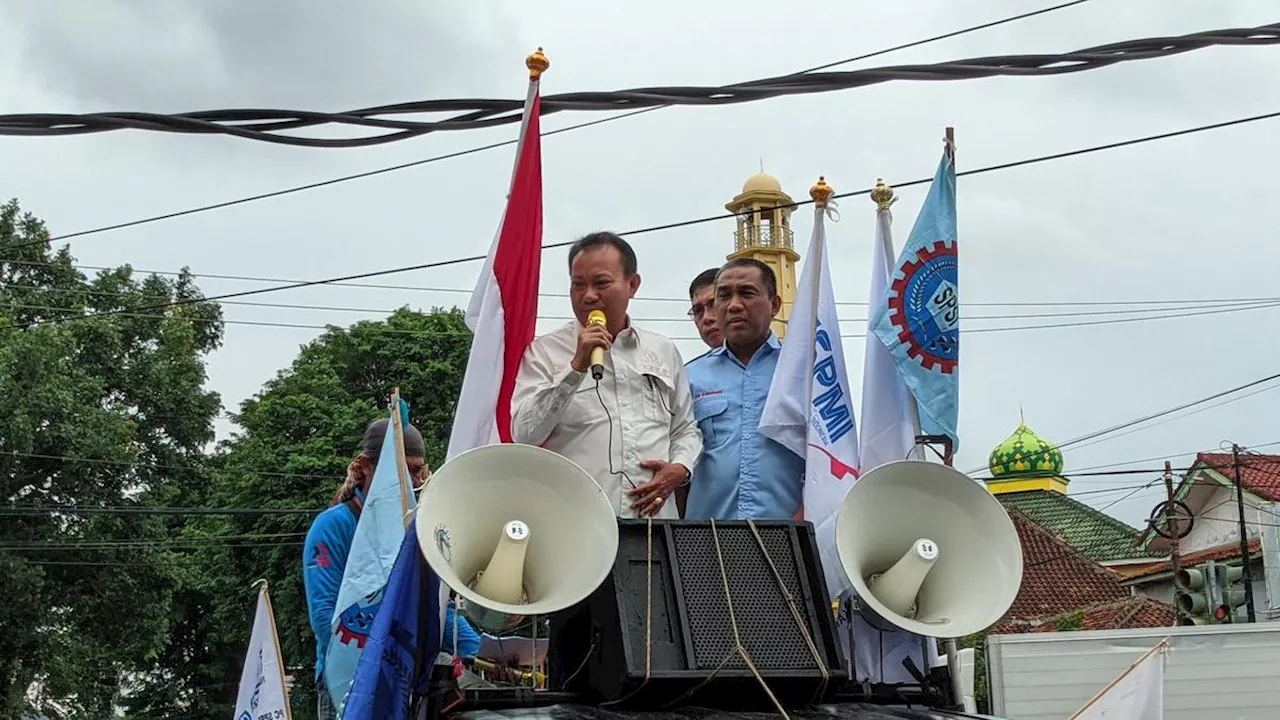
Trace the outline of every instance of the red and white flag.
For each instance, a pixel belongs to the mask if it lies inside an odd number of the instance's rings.
[[[477,282],[466,313],[466,322],[474,335],[449,441],[446,461],[475,447],[511,441],[511,398],[523,354],[535,336],[540,269],[543,214],[540,135],[540,102],[539,77],[531,74],[513,175],[504,215]]]

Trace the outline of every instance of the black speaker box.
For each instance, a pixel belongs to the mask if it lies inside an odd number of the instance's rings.
[[[595,593],[581,604],[551,616],[550,686],[630,707],[659,707],[681,700],[704,707],[773,711],[773,706],[749,668],[736,653],[709,682],[704,682],[736,646],[725,591],[726,580],[741,643],[770,690],[784,706],[797,707],[823,700],[845,680],[832,609],[811,525],[785,521],[754,521],[761,543],[746,521],[717,521],[714,526],[726,571],[722,574],[710,520],[665,520],[652,523],[652,555],[647,520],[619,520],[619,550],[614,571]],[[827,672],[827,681],[778,583],[780,576]],[[650,614],[650,667],[646,683],[646,609]]]

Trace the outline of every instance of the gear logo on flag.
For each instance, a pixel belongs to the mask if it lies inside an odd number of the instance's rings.
[[[907,347],[909,357],[920,360],[924,368],[949,374],[954,372],[958,360],[959,345],[958,259],[956,242],[952,241],[937,241],[917,251],[915,260],[904,263],[895,273],[888,302],[890,321],[898,331],[898,340]]]
[[[354,643],[358,648],[363,649],[367,642],[368,636],[379,608],[385,588],[381,588],[374,593],[363,598],[340,614],[338,627],[335,633],[342,644],[347,645]]]

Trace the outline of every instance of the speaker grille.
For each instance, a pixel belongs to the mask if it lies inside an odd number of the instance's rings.
[[[716,528],[724,561],[735,618],[743,645],[760,671],[813,669],[815,661],[750,527],[735,524]],[[710,671],[720,664],[733,647],[733,634],[711,527],[706,525],[675,525],[671,528],[694,649],[694,664],[697,669]],[[763,544],[803,618],[808,618],[788,527],[779,526],[757,526]],[[742,668],[746,665],[736,654],[725,667]]]

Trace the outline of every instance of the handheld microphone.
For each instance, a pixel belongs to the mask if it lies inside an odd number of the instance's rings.
[[[604,349],[600,347],[592,348],[590,359],[591,365],[591,373],[594,380],[600,380],[603,375],[603,371]],[[599,310],[594,310],[589,313],[588,320],[589,324],[604,326],[606,325],[606,318],[604,313]]]

